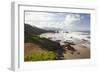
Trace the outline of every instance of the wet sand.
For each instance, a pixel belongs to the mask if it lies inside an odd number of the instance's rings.
[[[78,45],[70,45],[78,51],[75,51],[75,52],[68,50],[66,50],[64,54],[63,52],[64,58],[65,59],[70,59],[68,60],[73,59],[85,59],[90,58],[90,49],[86,47]]]

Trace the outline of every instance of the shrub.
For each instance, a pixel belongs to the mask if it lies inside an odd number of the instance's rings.
[[[46,53],[43,53],[39,54],[39,53],[26,56],[25,55],[24,61],[40,61],[51,60],[55,60],[56,58],[56,54],[54,52],[50,51]]]

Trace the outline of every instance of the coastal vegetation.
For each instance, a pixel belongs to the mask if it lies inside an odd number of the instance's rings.
[[[28,26],[28,24],[25,24],[25,26],[27,25],[27,27],[25,27],[24,35],[25,37],[24,37],[24,43],[33,43],[39,46],[42,50],[44,50],[46,53],[41,53],[39,54],[39,53],[33,53],[33,54],[25,56],[24,59],[25,61],[42,61],[42,60],[54,60],[54,59],[57,59],[57,54],[60,54],[57,52],[59,49],[61,52],[60,53],[62,55],[63,51],[62,47],[60,45],[58,42],[52,41],[46,38],[43,38],[38,36],[40,33],[43,33],[43,32],[48,32],[44,30],[40,30],[41,29],[35,28],[35,29],[32,29],[32,26],[29,25],[29,26]],[[29,27],[31,27],[30,29]],[[26,29],[28,29],[26,30]],[[28,27],[28,28],[27,28]],[[32,30],[32,31],[31,31]],[[33,30],[34,30],[34,31]],[[40,30],[40,31],[39,31]],[[31,31],[31,32],[30,31]],[[32,32],[33,31],[33,32]]]

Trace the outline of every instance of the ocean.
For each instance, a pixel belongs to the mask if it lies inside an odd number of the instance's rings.
[[[53,41],[61,41],[58,43],[63,44],[65,43],[63,42],[73,42],[75,44],[80,44],[78,45],[83,46],[89,48],[90,48],[90,33],[91,32],[87,31],[82,32],[84,31],[74,32],[66,32],[60,31],[56,33],[44,33],[39,36],[42,37],[47,38]]]

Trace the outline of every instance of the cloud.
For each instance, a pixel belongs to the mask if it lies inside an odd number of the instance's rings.
[[[58,26],[58,22],[59,24],[62,20],[63,21],[64,17],[63,19],[63,13],[56,13],[42,12],[25,12],[25,23],[27,23],[34,26],[41,27],[41,28],[46,26],[49,27],[57,27]]]
[[[80,21],[80,15],[78,14],[67,14],[65,18],[65,19],[64,23],[70,25],[74,23],[75,22]]]
[[[50,16],[52,16],[52,15],[48,13],[45,13],[41,12],[43,13],[39,12],[25,12],[25,20],[38,21],[44,21],[51,20]]]
[[[70,31],[75,30],[75,26],[77,26],[77,23],[80,22],[80,14],[75,14],[69,13],[67,14],[66,15],[64,20],[60,25],[60,26],[63,30],[67,30]]]
[[[83,17],[82,18],[80,14],[70,13],[54,13],[50,12],[52,13],[48,12],[25,12],[25,23],[27,23],[33,26],[36,26],[41,28],[45,27],[49,27],[52,28],[50,27],[57,28],[68,31],[72,31],[78,29],[76,27],[77,25]]]

